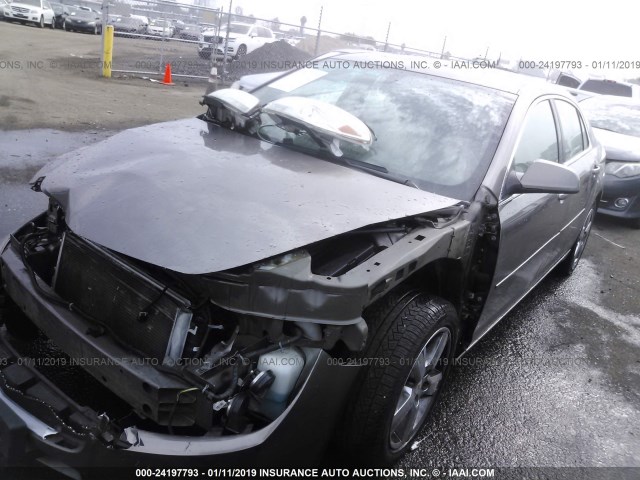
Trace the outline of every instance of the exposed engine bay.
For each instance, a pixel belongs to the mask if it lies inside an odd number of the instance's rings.
[[[71,358],[85,358],[84,369],[133,409],[125,421],[111,422],[107,411],[100,417],[101,429],[112,433],[107,438],[126,442],[131,428],[143,421],[147,429],[178,435],[245,434],[268,424],[280,415],[305,380],[305,376],[321,349],[338,356],[351,355],[364,347],[368,328],[361,316],[363,307],[419,266],[414,261],[373,284],[345,276],[417,230],[437,231],[459,217],[460,207],[431,215],[362,228],[258,263],[202,276],[179,273],[119,254],[74,234],[66,225],[64,210],[53,198],[47,211],[13,235],[11,241],[18,248],[34,288],[50,303],[75,313],[76,320],[68,326],[87,346],[72,342],[61,347]],[[441,231],[435,236],[443,242],[442,254],[449,248],[450,234]],[[414,240],[417,245],[426,238],[419,234]],[[99,361],[86,361],[95,356]]]

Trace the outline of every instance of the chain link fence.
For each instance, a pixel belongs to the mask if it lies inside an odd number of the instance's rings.
[[[167,65],[171,66],[172,76],[178,79],[210,79],[213,74],[225,81],[232,81],[245,74],[287,70],[292,65],[337,49],[354,48],[375,51],[453,59],[443,52],[436,52],[390,43],[388,41],[322,29],[322,8],[317,27],[281,22],[276,18],[268,19],[230,12],[231,5],[228,10],[181,4],[164,0],[135,0],[130,3],[105,1],[103,5],[103,24],[113,25],[115,32],[112,66],[115,75],[131,75],[153,78],[163,74]]]

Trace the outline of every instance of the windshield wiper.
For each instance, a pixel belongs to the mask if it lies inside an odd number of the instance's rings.
[[[421,190],[420,189],[417,184],[409,178],[406,178],[394,173],[390,173],[386,167],[366,162],[348,158],[341,158],[342,161],[349,165],[385,179],[408,186]]]

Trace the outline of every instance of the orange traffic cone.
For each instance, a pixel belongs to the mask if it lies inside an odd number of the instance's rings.
[[[164,78],[162,82],[165,85],[175,85],[172,81],[171,66],[168,62],[165,69]]]

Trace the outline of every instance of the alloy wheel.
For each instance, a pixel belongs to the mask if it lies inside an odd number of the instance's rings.
[[[415,435],[433,406],[443,378],[443,367],[441,360],[448,357],[451,346],[451,332],[447,327],[441,327],[429,338],[420,351],[414,362],[403,387],[392,419],[389,440],[390,447],[394,452],[404,448]]]

